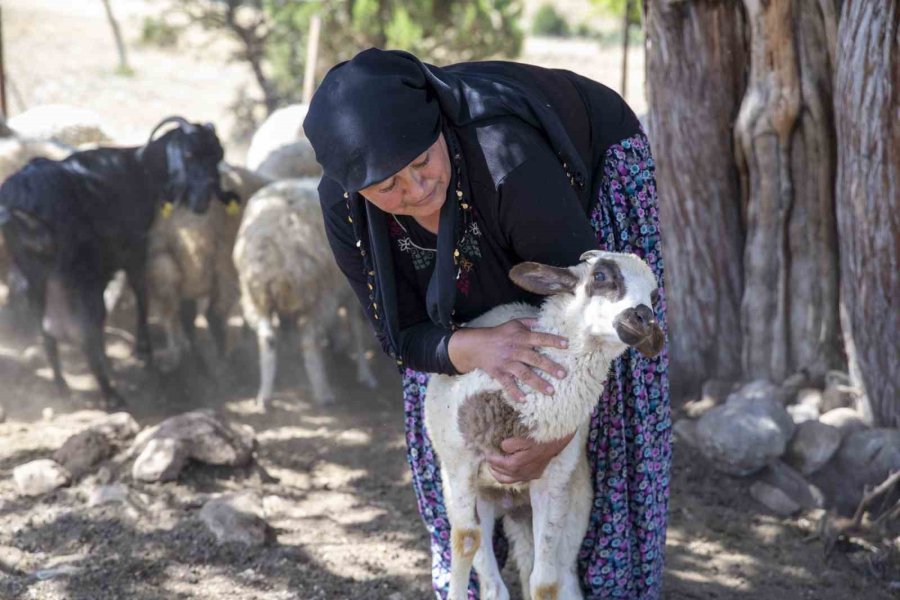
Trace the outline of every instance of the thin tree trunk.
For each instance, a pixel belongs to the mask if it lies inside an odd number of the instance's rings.
[[[834,96],[838,144],[837,213],[840,236],[842,293],[852,331],[859,371],[876,425],[900,427],[900,313],[897,307],[900,296],[900,109],[900,0],[845,0],[838,36],[838,49]]]
[[[623,98],[627,97],[628,58],[630,20],[629,19],[632,0],[625,0],[624,7],[624,15],[622,31],[623,38],[622,45],[623,50],[621,67],[621,80],[620,93]]]
[[[741,308],[743,338],[742,363],[745,378],[767,378],[777,382],[803,368],[816,380],[822,380],[827,369],[844,367],[838,311],[838,261],[833,189],[835,156],[831,87],[836,25],[835,0],[744,0],[750,33],[750,78],[735,128],[736,158],[740,174],[747,236],[744,254],[744,287]]]
[[[657,166],[662,241],[665,260],[672,390],[676,397],[695,391],[707,378],[737,379],[740,375],[741,330],[739,310],[742,286],[742,256],[743,242],[737,173],[733,161],[732,126],[744,90],[746,54],[741,6],[732,0],[700,1],[644,0],[650,135]]]
[[[130,73],[131,69],[128,62],[126,49],[117,20],[114,16],[109,0],[102,0],[110,25],[112,29],[117,48],[119,59],[119,65],[118,70],[122,73]]]

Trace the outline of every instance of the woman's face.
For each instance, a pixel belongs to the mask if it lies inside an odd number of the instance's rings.
[[[432,216],[439,212],[445,201],[450,177],[451,168],[448,150],[443,134],[440,134],[435,143],[405,167],[385,180],[362,189],[359,193],[378,208],[388,213],[423,218]]]

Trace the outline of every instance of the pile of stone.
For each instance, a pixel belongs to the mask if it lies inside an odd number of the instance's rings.
[[[254,431],[249,426],[229,424],[208,411],[194,411],[175,416],[142,431],[137,422],[127,413],[112,414],[71,436],[51,457],[37,460],[15,467],[13,477],[19,493],[24,496],[39,496],[84,479],[90,483],[87,498],[88,506],[118,503],[131,507],[146,504],[131,487],[136,482],[162,482],[176,479],[190,460],[210,465],[243,466],[252,462],[256,443]],[[271,538],[271,529],[263,518],[262,502],[256,492],[246,491],[212,497],[205,502],[198,516],[220,543],[238,542],[247,545],[261,545]],[[120,472],[122,481],[114,482],[113,470]],[[129,483],[127,464],[132,460]]]
[[[711,381],[704,386],[702,397],[685,405],[687,417],[676,422],[674,428],[676,438],[698,449],[715,469],[728,474],[755,479],[750,488],[752,496],[776,514],[787,515],[810,508],[833,508],[843,515],[851,515],[862,500],[865,489],[882,483],[891,473],[900,469],[900,429],[870,428],[863,416],[856,409],[857,395],[845,373],[830,371],[826,377],[824,389],[811,387],[801,373],[778,385],[760,380],[735,389],[723,382]]]

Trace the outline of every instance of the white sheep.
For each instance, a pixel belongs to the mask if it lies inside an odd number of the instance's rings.
[[[525,262],[513,268],[509,275],[516,284],[531,292],[549,296],[539,310],[526,304],[501,305],[469,323],[468,327],[491,327],[513,319],[537,317],[537,329],[568,337],[568,349],[541,348],[541,352],[565,368],[568,376],[554,383],[553,397],[532,390],[521,403],[510,399],[501,385],[480,369],[458,376],[432,375],[426,391],[425,424],[440,462],[444,496],[452,535],[450,600],[465,600],[472,563],[479,575],[482,600],[509,599],[490,543],[496,518],[502,518],[518,568],[526,599],[582,599],[575,562],[588,525],[593,495],[586,448],[590,417],[605,384],[611,362],[631,345],[650,357],[659,353],[665,340],[651,308],[657,285],[652,270],[635,255],[590,250],[582,256],[582,263],[566,269]],[[500,441],[509,437],[529,437],[538,442],[556,440],[574,432],[573,440],[549,463],[539,479],[511,485],[498,483],[484,461],[486,452],[499,452]]]
[[[314,150],[308,139],[302,138],[291,143],[277,147],[264,157],[256,168],[257,172],[274,180],[312,177],[319,178],[322,172],[321,167],[316,160]]]
[[[239,296],[238,280],[232,254],[243,211],[250,197],[258,190],[270,183],[269,179],[247,169],[221,163],[220,168],[222,190],[238,194],[239,202],[228,207],[215,199],[211,200],[208,211],[202,215],[176,205],[167,216],[156,219],[149,233],[148,280],[150,313],[161,325],[165,334],[165,347],[159,350],[159,363],[161,368],[168,370],[180,364],[185,352],[192,347],[193,335],[191,308],[196,309],[196,302],[207,302],[206,318],[220,356],[226,353],[226,328],[228,316],[237,304]],[[185,312],[185,302],[191,303]]]
[[[279,148],[293,143],[306,137],[302,125],[308,110],[308,104],[293,104],[274,111],[263,123],[253,135],[247,154],[246,163],[248,168],[258,170],[267,157]]]
[[[240,281],[241,303],[245,320],[257,333],[260,355],[261,382],[258,397],[261,406],[266,407],[273,395],[276,367],[276,323],[283,330],[298,327],[305,369],[316,401],[323,403],[332,402],[335,396],[326,376],[323,350],[327,339],[340,328],[341,315],[349,321],[355,347],[358,381],[372,387],[377,384],[365,356],[365,323],[352,292],[332,257],[325,235],[317,188],[317,178],[278,181],[264,188],[250,199],[239,231],[233,254]]]
[[[102,120],[99,114],[91,110],[60,104],[39,105],[8,119],[7,125],[22,138],[50,140],[77,147],[86,144],[101,144],[108,145],[113,139],[110,133],[104,128]]]

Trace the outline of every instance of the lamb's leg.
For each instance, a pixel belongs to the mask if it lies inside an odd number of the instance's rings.
[[[257,335],[260,359],[260,386],[257,397],[258,405],[262,408],[267,408],[272,399],[276,374],[277,359],[276,338],[271,316],[267,315],[259,317],[257,325]]]
[[[569,506],[563,529],[563,536],[559,543],[558,562],[561,576],[560,583],[560,598],[581,598],[582,594],[577,568],[577,560],[580,549],[588,528],[593,498],[593,489],[587,456],[584,450],[588,427],[584,425],[569,445],[579,450],[576,465],[569,484]]]
[[[506,514],[503,520],[505,533],[510,545],[512,554],[518,570],[523,600],[531,600],[530,583],[530,576],[533,570],[534,554],[533,534],[531,522],[531,512],[529,511],[522,515]]]
[[[500,574],[500,569],[495,556],[492,543],[495,524],[497,516],[497,508],[494,503],[479,496],[476,500],[477,517],[480,522],[480,537],[483,542],[474,556],[474,566],[479,578],[481,600],[509,600],[509,594]]]
[[[323,354],[323,349],[321,341],[322,333],[316,325],[310,322],[305,324],[300,334],[300,340],[306,374],[312,387],[313,396],[318,404],[329,404],[335,400],[335,394],[328,381]]]
[[[376,388],[378,384],[377,380],[371,370],[366,354],[366,340],[369,334],[368,328],[364,322],[364,315],[355,307],[351,305],[348,316],[356,354],[357,372],[357,381],[371,388]]]
[[[569,482],[577,464],[578,454],[583,444],[570,443],[563,451],[549,463],[541,477],[530,484],[530,496],[533,514],[533,521],[535,552],[535,561],[530,580],[532,600],[579,600],[583,597],[578,589],[567,595],[561,595],[562,574],[569,568],[561,569],[561,543],[565,535],[567,516],[571,508]]]
[[[475,463],[456,456],[457,460],[455,464],[441,462],[443,489],[451,536],[451,570],[448,600],[466,600],[468,596],[467,589],[474,558],[482,543],[482,533],[476,517]],[[485,543],[490,544],[489,538]]]

